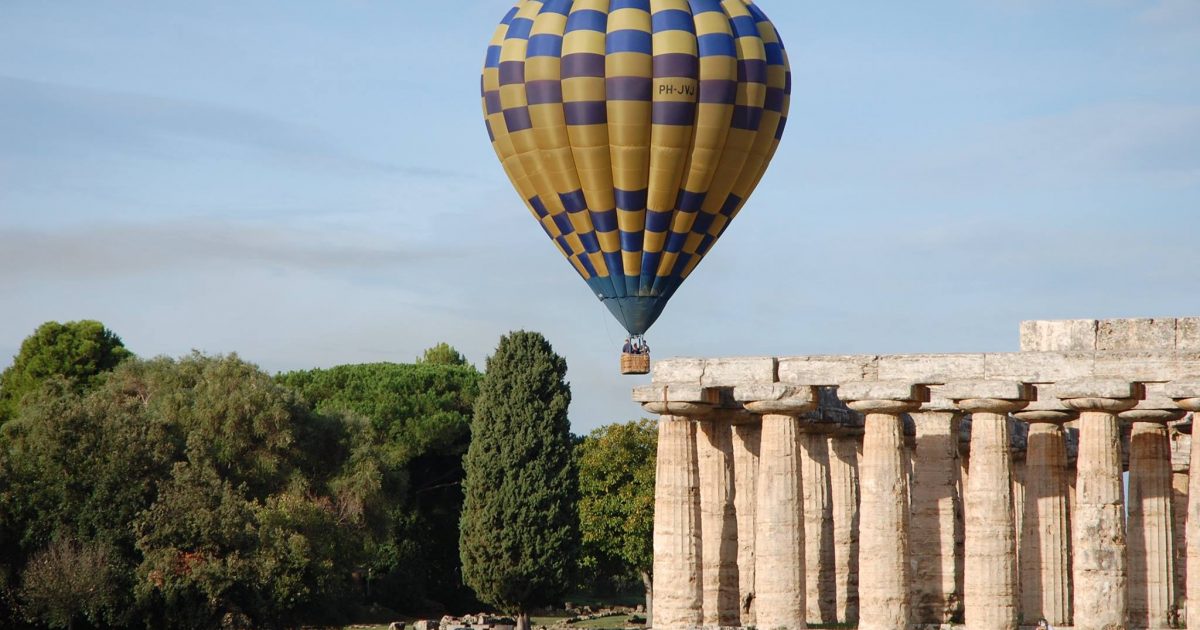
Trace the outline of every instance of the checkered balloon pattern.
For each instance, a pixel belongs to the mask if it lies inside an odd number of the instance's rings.
[[[666,303],[728,227],[762,177],[785,129],[792,81],[786,53],[775,27],[751,0],[520,0],[504,17],[488,47],[481,88],[487,130],[504,169],[530,211],[568,261],[631,334],[642,335],[658,317]]]

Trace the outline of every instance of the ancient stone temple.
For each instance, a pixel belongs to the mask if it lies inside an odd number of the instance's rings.
[[[661,360],[653,368],[652,385],[635,389],[633,398],[660,416],[654,536],[654,627],[660,629],[711,627],[803,628],[810,624],[851,624],[871,630],[954,624],[982,630],[1011,630],[1040,621],[1086,629],[1200,627],[1200,589],[1200,550],[1200,492],[1189,497],[1191,466],[1191,413],[1200,410],[1200,318],[1040,321],[1021,324],[1019,353],[823,356]]]

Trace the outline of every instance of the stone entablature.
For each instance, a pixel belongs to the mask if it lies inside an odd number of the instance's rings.
[[[1178,622],[1188,590],[1184,558],[1200,557],[1200,537],[1185,552],[1185,528],[1200,527],[1180,515],[1189,509],[1190,450],[1190,422],[1179,422],[1200,403],[1200,318],[1026,322],[1021,325],[1021,353],[991,353],[667,359],[654,364],[652,384],[634,389],[634,400],[663,416],[656,509],[655,572],[672,582],[656,599],[655,628],[722,625],[799,628],[808,623],[856,623],[863,628],[892,628],[965,621],[971,627],[1010,630],[1044,617],[1053,624],[1090,628],[1158,628]],[[1200,628],[1200,605],[1190,612]],[[1190,509],[1200,518],[1200,497]],[[1128,498],[1122,474],[1128,469]]]

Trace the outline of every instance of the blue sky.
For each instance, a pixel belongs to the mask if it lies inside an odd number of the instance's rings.
[[[495,160],[478,111],[478,71],[494,25],[511,5],[504,1],[80,1],[4,0],[0,13],[0,366],[36,326],[45,320],[101,319],[142,356],[235,352],[271,371],[371,361],[408,361],[439,340],[449,341],[480,366],[503,332],[521,328],[542,331],[569,361],[575,431],[639,416],[627,393],[638,381],[615,373],[622,332],[529,217]],[[795,76],[792,115],[782,147],[755,196],[648,335],[657,357],[1015,350],[1020,319],[1200,315],[1200,3],[1193,0],[946,0],[919,4],[759,0],[787,42]]]

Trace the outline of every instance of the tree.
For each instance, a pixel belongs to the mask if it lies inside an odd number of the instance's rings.
[[[580,547],[576,506],[578,491],[567,413],[571,395],[565,378],[567,364],[540,334],[521,331],[502,337],[494,355],[488,359],[471,427],[472,440],[465,459],[464,502],[460,531],[460,547],[465,581],[483,601],[517,616],[519,630],[528,630],[530,608],[556,602],[570,583]]]
[[[623,424],[612,424],[595,430],[577,447],[580,491],[579,512],[582,548],[581,566],[591,575],[619,582],[632,577],[639,578],[645,588],[647,613],[651,615],[652,587],[654,494],[657,429],[654,420],[644,419]]]
[[[52,628],[73,628],[77,620],[82,618],[94,623],[101,623],[101,614],[113,604],[115,592],[108,548],[100,544],[84,544],[60,536],[50,546],[33,556],[23,575],[20,597],[27,603],[25,613],[30,621],[42,622]]]
[[[81,389],[94,385],[100,376],[131,356],[118,336],[97,321],[85,320],[63,324],[52,321],[42,325],[24,341],[12,364],[0,376],[0,424],[13,418],[23,397],[36,389],[49,378],[57,376],[73,380]]]
[[[25,398],[19,417],[0,428],[0,563],[24,573],[18,598],[50,624],[74,584],[49,569],[37,574],[41,551],[65,536],[105,550],[112,597],[99,598],[84,611],[89,622],[102,627],[209,628],[240,621],[259,627],[338,623],[359,600],[352,573],[361,565],[370,529],[363,514],[379,512],[377,453],[363,446],[364,425],[356,421],[312,413],[294,392],[236,356],[208,357],[196,354],[182,359],[127,360],[91,390],[80,392],[67,378],[53,378]]]
[[[452,365],[467,366],[468,362],[465,357],[452,346],[444,342],[442,342],[434,346],[425,350],[423,356],[418,362],[430,365]]]
[[[295,389],[321,414],[336,414],[365,421],[369,444],[378,457],[352,460],[378,466],[380,503],[387,506],[386,513],[367,515],[387,531],[369,551],[370,598],[391,608],[430,610],[478,605],[470,591],[462,582],[458,543],[458,526],[462,503],[462,459],[470,439],[471,415],[481,376],[469,363],[424,361],[416,364],[385,363],[341,366],[279,375],[279,380]],[[372,480],[365,470],[356,479]]]

